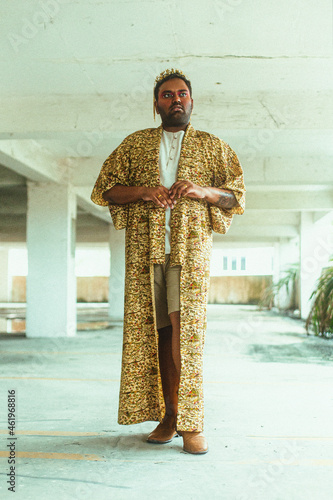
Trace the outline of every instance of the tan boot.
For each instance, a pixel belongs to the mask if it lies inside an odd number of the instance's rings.
[[[166,416],[163,420],[148,436],[147,440],[149,443],[162,444],[171,442],[174,437],[178,436],[176,429],[176,417],[170,417]]]
[[[208,444],[205,437],[202,432],[178,431],[178,434],[183,437],[183,449],[187,452],[193,454],[204,454],[208,452]]]

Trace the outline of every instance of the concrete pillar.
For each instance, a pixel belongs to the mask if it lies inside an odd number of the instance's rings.
[[[279,279],[280,279],[286,276],[286,271],[288,271],[293,265],[297,265],[299,259],[299,255],[298,242],[294,239],[292,240],[284,238],[280,238],[279,247],[279,263],[280,267],[279,272]],[[278,304],[281,309],[285,309],[289,308],[292,304],[293,295],[293,288],[291,283],[288,293],[286,287],[280,290],[278,298]]]
[[[9,279],[9,272],[8,268],[9,258],[9,252],[8,248],[0,248],[0,302],[6,302],[4,303],[10,302],[11,298],[10,296],[11,290]],[[8,328],[7,319],[3,318],[0,318],[0,332],[7,332]]]
[[[280,245],[279,243],[275,243],[274,246],[273,265],[273,276],[272,274],[273,283],[277,283],[280,277]]]
[[[301,266],[300,279],[300,290],[301,318],[306,319],[309,313],[311,306],[310,296],[316,287],[317,281],[320,276],[323,267],[327,265],[333,252],[333,242],[332,225],[327,223],[324,218],[322,221],[314,222],[314,214],[311,212],[301,212],[300,240],[300,262]]]
[[[27,243],[28,251],[27,302],[27,322],[26,329],[28,337],[54,337],[73,336],[76,332],[76,288],[75,265],[75,237],[76,197],[71,187],[66,185],[58,185],[51,183],[28,183]]]
[[[0,302],[11,302],[11,288],[9,280],[9,270],[8,266],[9,262],[9,248],[0,248]]]
[[[110,270],[109,293],[109,313],[110,319],[117,321],[123,320],[124,314],[124,291],[125,269],[125,230],[116,230],[113,225],[110,225],[109,243],[110,247],[110,255],[111,261]]]

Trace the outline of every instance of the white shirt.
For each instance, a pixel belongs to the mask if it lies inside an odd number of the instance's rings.
[[[177,178],[178,165],[180,156],[182,142],[184,135],[184,131],[170,132],[163,130],[160,146],[159,155],[159,166],[161,185],[162,185],[169,189],[176,182]],[[165,253],[169,254],[171,250],[170,241],[170,227],[171,209],[167,207],[166,212]]]

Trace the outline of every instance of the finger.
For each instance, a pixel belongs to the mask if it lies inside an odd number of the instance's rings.
[[[161,186],[157,189],[156,194],[156,196],[161,196],[166,199],[169,198],[169,191],[166,187],[162,186]]]
[[[169,191],[166,187],[162,186],[161,189],[162,189],[161,192],[163,194],[167,197],[169,196]]]
[[[177,190],[182,181],[176,181],[171,187],[169,191],[169,194],[171,198],[174,198],[175,194],[176,196]]]
[[[182,183],[177,189],[177,198],[179,198],[187,195],[188,185],[186,183]]]
[[[183,184],[183,181],[176,181],[178,182],[174,183],[170,190],[170,198],[174,200],[175,198],[179,198],[180,197],[179,194],[181,188]]]
[[[170,197],[168,193],[165,197],[161,198],[158,199],[163,200],[164,206],[166,208],[173,208],[175,203]]]
[[[165,195],[165,193],[159,193],[157,196],[158,200],[163,204],[161,205],[165,208],[169,208],[167,207],[173,208],[174,206],[174,202],[170,197],[168,191]]]
[[[160,193],[158,193],[155,197],[154,201],[157,205],[162,207],[165,208],[166,206],[166,202],[163,195]]]
[[[156,195],[161,202],[163,199],[164,206],[168,207],[173,208],[174,204],[174,200],[171,199],[169,190],[166,187],[162,186],[158,188],[158,191]]]

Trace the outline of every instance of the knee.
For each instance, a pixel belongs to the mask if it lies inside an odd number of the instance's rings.
[[[169,314],[170,319],[173,331],[174,330],[180,330],[180,311],[174,311]]]

